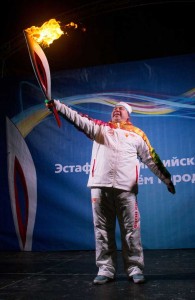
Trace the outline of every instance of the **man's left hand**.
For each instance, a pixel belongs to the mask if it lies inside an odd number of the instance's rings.
[[[173,186],[172,180],[167,186],[168,191],[173,194],[175,194],[176,193],[174,185]]]

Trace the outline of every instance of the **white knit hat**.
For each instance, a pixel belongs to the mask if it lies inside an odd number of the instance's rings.
[[[124,102],[118,102],[115,106],[115,107],[118,106],[122,106],[126,109],[129,114],[130,115],[132,111],[132,107],[128,104]]]

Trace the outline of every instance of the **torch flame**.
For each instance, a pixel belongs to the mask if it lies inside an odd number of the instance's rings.
[[[50,19],[50,20],[46,22],[40,27],[33,26],[24,30],[39,44],[44,47],[49,47],[53,42],[55,40],[61,37],[62,34],[67,34],[67,32],[64,32],[61,28],[61,27],[69,29],[72,28],[77,29],[78,27],[77,23],[71,22],[70,23],[60,27],[60,24],[61,22],[54,19]],[[86,29],[82,27],[82,31],[86,31]]]
[[[56,19],[50,19],[50,20],[46,22],[40,27],[33,26],[24,30],[32,37],[33,37],[36,42],[44,47],[49,47],[51,43],[52,44],[54,40],[58,39],[64,33],[60,27],[60,22],[55,20]]]

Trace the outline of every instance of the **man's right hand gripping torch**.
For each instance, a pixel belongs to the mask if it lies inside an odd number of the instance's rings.
[[[58,123],[58,119],[59,119],[58,113],[56,109],[55,104],[53,99],[51,100],[47,100],[46,98],[45,103],[46,107],[53,113],[56,119],[57,123]],[[60,125],[58,124],[59,126],[60,128]]]

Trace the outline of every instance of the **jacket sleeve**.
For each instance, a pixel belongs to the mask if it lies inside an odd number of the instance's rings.
[[[58,100],[54,100],[54,103],[57,111],[66,119],[70,122],[78,129],[87,135],[90,139],[94,140],[96,134],[99,129],[100,126],[99,125],[100,121],[90,118],[87,115],[83,115],[74,110],[70,108],[66,105],[62,103]]]
[[[143,136],[141,138],[141,142],[138,148],[138,155],[143,163],[163,182],[167,185],[167,186],[171,184],[171,175],[164,165],[163,164],[159,156],[151,145],[146,135],[143,132]]]

